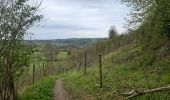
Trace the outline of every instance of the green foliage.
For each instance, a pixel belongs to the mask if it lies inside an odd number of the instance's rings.
[[[12,61],[11,66],[11,73],[15,80],[19,78],[23,73],[24,71],[28,69],[31,62],[31,56],[32,58],[31,54],[32,56],[32,50],[31,45],[28,45],[20,43],[20,45],[18,42],[16,46],[15,44],[15,46],[11,51],[11,63]]]
[[[68,52],[59,52],[57,55],[57,59],[60,60],[64,60],[68,59]]]
[[[64,79],[65,83],[65,89],[69,91],[75,100],[77,97],[79,100],[83,98],[78,94],[88,96],[94,100],[102,99],[103,100],[123,99],[124,98],[122,95],[118,95],[122,93],[128,92],[134,89],[140,90],[144,90],[147,89],[147,86],[143,72],[141,70],[141,65],[137,66],[135,62],[138,61],[138,57],[143,57],[144,62],[143,60],[142,64],[148,66],[147,70],[149,83],[151,87],[151,88],[168,85],[170,81],[169,78],[170,78],[169,71],[169,63],[168,58],[166,61],[162,60],[158,60],[154,61],[152,60],[155,60],[155,55],[149,54],[148,52],[148,55],[144,55],[141,53],[139,53],[141,49],[133,44],[128,46],[121,49],[119,49],[103,57],[103,78],[104,78],[103,82],[104,86],[101,90],[98,85],[99,83],[99,72],[98,65],[92,66],[91,67],[87,69],[87,74],[85,77],[82,73],[83,69],[79,72],[75,72],[69,73]],[[140,100],[144,100],[144,99],[148,100],[152,99],[156,100],[165,99],[169,98],[169,92],[163,92],[161,93],[147,94],[136,98],[134,99]],[[129,55],[133,56],[132,57],[132,59],[128,60]],[[131,55],[137,55],[136,54],[136,51],[138,51],[138,56],[134,56]],[[127,59],[127,60],[123,61],[121,60],[126,59]],[[113,62],[113,59],[115,59],[115,62]]]
[[[63,76],[64,80],[65,87],[72,95],[74,99],[78,99],[80,100],[85,97],[89,99],[100,99],[105,100],[122,99],[124,98],[121,94],[135,89],[140,91],[143,90],[148,89],[148,84],[146,84],[146,79],[149,80],[149,84],[151,88],[162,86],[166,86],[170,84],[169,64],[169,48],[168,43],[169,41],[167,37],[169,37],[169,18],[170,4],[169,0],[120,0],[125,3],[132,8],[130,15],[132,19],[128,20],[130,27],[127,27],[135,30],[129,32],[129,34],[125,34],[119,35],[111,39],[96,43],[96,44],[84,49],[72,50],[69,56],[70,56],[68,61],[68,55],[64,52],[60,52],[57,56],[58,60],[59,59],[63,61],[57,63],[61,66],[68,66],[71,68],[76,68],[78,72],[74,71],[67,74],[67,76]],[[49,99],[50,94],[45,95],[46,92],[50,92],[52,86],[47,81],[47,85],[38,86],[31,88],[30,93],[25,92],[24,99],[31,97],[41,99]],[[147,99],[145,100],[155,99],[153,100],[168,99],[169,97],[169,92],[162,92],[160,93],[148,94],[134,98],[140,100]],[[98,83],[99,83],[98,57],[99,52],[103,57],[103,80],[104,84],[103,88],[99,88]],[[89,66],[87,69],[87,75],[85,76],[82,74],[84,65],[84,56],[85,50],[87,53],[87,65]],[[37,97],[33,95],[34,91],[37,91],[33,89],[37,87],[42,88],[47,86],[50,90],[46,90],[38,91]],[[86,40],[82,40],[79,44],[85,44],[88,42]],[[68,42],[72,41],[76,43],[76,39],[71,40],[67,40],[64,42]],[[111,29],[110,33],[115,33],[115,31]],[[77,45],[75,46],[81,47],[85,47]],[[73,44],[71,43],[72,46],[75,48]]]
[[[169,94],[170,94],[169,92],[165,92],[163,93],[154,93],[151,95],[152,94],[147,94],[143,96],[140,97],[140,96],[135,99],[140,100],[168,100],[170,98]]]
[[[38,82],[37,81],[34,85],[26,87],[26,88],[23,93],[20,94],[18,98],[18,100],[51,100],[52,96],[52,92],[54,84],[56,77],[52,76],[51,77],[47,77]]]
[[[30,47],[26,47],[30,45],[25,45],[22,40],[23,40],[25,35],[29,32],[26,31],[34,24],[42,19],[42,15],[37,15],[36,13],[39,7],[40,6],[34,5],[36,6],[32,6],[27,3],[28,0],[3,0],[0,4],[0,52],[0,84],[1,82],[0,89],[0,98],[1,100],[16,99],[15,82],[18,77],[22,75],[23,71],[25,71],[28,66],[30,62],[30,56],[32,53]]]
[[[164,34],[169,37],[170,37],[170,16],[166,17],[168,18],[165,18],[163,22],[164,22],[163,29]]]
[[[165,42],[167,36],[169,39],[169,32],[170,28],[169,25],[170,21],[169,17],[170,13],[170,1],[168,0],[120,0],[124,3],[127,4],[128,7],[131,7],[130,20],[129,18],[127,28],[131,28],[135,30],[135,31],[138,30],[138,34],[141,34],[141,39],[139,40],[143,41],[142,43],[145,47],[149,47],[151,49],[156,49],[158,48],[167,42],[167,41]]]
[[[156,60],[154,53],[150,52],[147,52],[143,54],[141,58],[142,62],[142,66],[151,66],[154,62],[155,58]]]
[[[103,54],[103,84],[104,84],[103,88],[99,88],[99,68],[98,64],[96,64],[87,68],[87,74],[85,77],[83,74],[83,70],[78,71],[72,71],[66,74],[58,75],[49,78],[49,77],[46,78],[41,81],[30,87],[26,88],[24,93],[20,94],[20,100],[32,100],[36,99],[47,100],[51,99],[52,95],[52,89],[54,84],[54,80],[60,78],[64,79],[64,87],[72,96],[74,100],[90,99],[95,100],[101,99],[104,100],[123,99],[124,97],[119,94],[123,93],[128,92],[135,89],[141,91],[139,90],[143,90],[147,89],[147,86],[143,72],[141,70],[141,65],[137,65],[138,57],[142,58],[143,60],[142,65],[147,65],[148,75],[149,85],[150,83],[151,88],[168,85],[170,81],[169,67],[168,67],[170,63],[168,58],[165,60],[154,59],[156,55],[151,55],[154,54],[149,52],[145,53],[141,53],[141,47],[135,45],[137,44],[135,43],[130,44],[130,45],[122,47],[116,50],[115,51],[105,55],[105,57]],[[140,100],[147,99],[145,100],[155,99],[153,100],[165,99],[169,98],[169,92],[162,92],[160,93],[148,94],[135,98],[135,99]],[[65,52],[61,52],[61,56],[65,55],[66,53]],[[81,52],[78,52],[74,55],[78,54],[77,55]]]

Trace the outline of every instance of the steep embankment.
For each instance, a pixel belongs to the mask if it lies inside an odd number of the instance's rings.
[[[87,75],[83,76],[83,69],[79,72],[74,72],[68,75],[65,79],[65,87],[72,95],[75,99],[78,98],[82,98],[81,94],[85,93],[88,96],[92,97],[97,100],[99,99],[104,100],[122,99],[125,98],[122,94],[122,93],[126,93],[131,91],[133,90],[140,91],[145,90],[149,88],[154,88],[163,86],[167,86],[170,82],[170,68],[168,67],[169,63],[168,58],[165,59],[167,60],[156,60],[153,64],[148,67],[143,66],[142,68],[139,57],[144,55],[141,54],[141,48],[139,47],[135,44],[131,44],[131,45],[126,46],[116,50],[113,52],[103,57],[103,88],[99,88],[99,68],[97,64],[88,68],[87,71]],[[162,92],[158,93],[148,94],[135,98],[135,99],[148,100],[167,100],[170,96],[169,97],[170,92],[165,91],[167,92]],[[77,99],[80,100],[82,99]]]

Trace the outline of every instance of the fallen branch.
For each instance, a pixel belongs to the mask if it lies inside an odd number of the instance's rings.
[[[152,93],[159,92],[166,91],[170,90],[170,86],[165,86],[167,87],[160,87],[152,89],[141,91],[134,91],[134,90],[128,93],[123,93],[123,95],[127,95],[128,97],[125,98],[125,100],[135,97],[143,95],[148,93]]]
[[[133,90],[131,91],[126,93],[122,93],[122,95],[127,96],[131,96],[129,95],[135,94],[133,93],[138,91]]]

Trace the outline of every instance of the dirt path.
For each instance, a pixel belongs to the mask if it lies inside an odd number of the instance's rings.
[[[72,100],[70,95],[69,95],[67,91],[65,91],[63,86],[63,82],[60,78],[60,80],[56,80],[55,87],[54,87],[52,100]]]

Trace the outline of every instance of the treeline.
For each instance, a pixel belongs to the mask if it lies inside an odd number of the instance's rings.
[[[33,43],[38,45],[42,45],[48,43],[50,43],[55,46],[59,47],[59,48],[64,50],[70,48],[76,48],[74,49],[80,48],[84,48],[92,44],[95,44],[97,42],[102,41],[106,38],[73,38],[71,39],[56,39],[52,40],[54,39],[50,40],[27,40],[24,42],[29,43]]]

